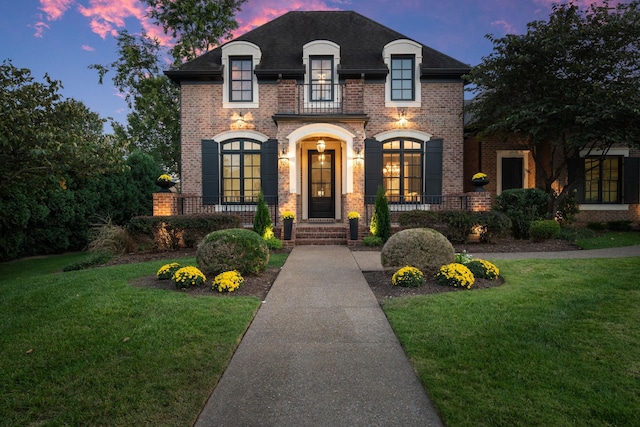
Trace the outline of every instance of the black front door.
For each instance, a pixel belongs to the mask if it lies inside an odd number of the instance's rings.
[[[317,151],[309,151],[309,175],[308,179],[309,185],[309,218],[335,218],[335,185],[334,180],[335,154],[335,150],[325,150],[322,154]]]
[[[515,189],[523,188],[523,158],[520,157],[516,158],[502,158],[502,190]]]

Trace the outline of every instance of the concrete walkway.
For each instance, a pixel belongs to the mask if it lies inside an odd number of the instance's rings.
[[[335,246],[297,246],[293,250],[195,425],[200,427],[207,426],[443,426],[389,324],[361,272],[361,266],[347,247]],[[373,252],[368,256],[375,264],[375,254],[380,252]]]

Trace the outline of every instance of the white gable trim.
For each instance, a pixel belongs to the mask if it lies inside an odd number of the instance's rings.
[[[251,130],[240,130],[236,131],[233,130],[229,131],[225,131],[215,135],[212,139],[217,142],[221,142],[232,139],[247,139],[256,140],[262,143],[266,142],[270,138],[268,136],[260,132],[255,131]]]
[[[355,154],[353,147],[353,143],[356,135],[349,131],[339,126],[326,123],[316,123],[300,127],[286,136],[288,144],[290,183],[290,192],[296,194],[301,194],[300,183],[301,183],[300,170],[297,163],[301,160],[297,156],[298,151],[296,148],[299,141],[310,138],[331,137],[345,142],[346,149],[343,152],[343,168],[342,172],[343,186],[343,193],[353,193],[353,162],[348,160],[352,160]],[[297,153],[294,155],[290,154]]]
[[[392,139],[399,138],[409,138],[416,139],[422,141],[427,141],[431,139],[433,135],[422,131],[409,129],[407,130],[391,130],[382,132],[375,135],[374,136],[375,139],[381,142]]]

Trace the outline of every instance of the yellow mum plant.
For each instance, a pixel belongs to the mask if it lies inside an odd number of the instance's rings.
[[[213,290],[217,290],[220,292],[226,291],[227,292],[232,292],[239,288],[244,282],[244,279],[238,271],[232,270],[233,271],[228,271],[218,274],[214,279],[212,285]]]
[[[172,181],[172,179],[170,175],[166,174],[161,174],[157,179],[157,181],[170,182]]]
[[[180,268],[180,264],[174,262],[172,263],[166,264],[161,267],[157,272],[156,275],[159,280],[162,280],[171,279],[176,271]]]
[[[410,266],[406,266],[395,272],[392,278],[392,284],[396,286],[407,287],[418,287],[424,285],[425,281],[424,274],[417,268]]]
[[[470,289],[475,280],[473,273],[465,265],[457,263],[450,263],[441,267],[436,275],[436,282],[441,285],[447,286],[460,287]]]
[[[191,266],[186,266],[188,267],[183,267],[177,270],[172,277],[172,281],[177,287],[182,289],[194,286],[200,286],[206,282],[206,277],[198,268]]]
[[[480,181],[485,180],[487,179],[487,175],[485,173],[479,172],[475,174],[474,174],[472,178],[473,181]]]
[[[294,212],[290,211],[284,211],[282,214],[282,219],[285,220],[292,220],[296,217],[295,216]]]
[[[469,269],[475,277],[487,279],[492,280],[498,278],[500,273],[498,267],[492,263],[488,261],[480,259],[477,259],[464,264],[469,268]]]
[[[360,218],[360,214],[358,212],[354,211],[348,213],[348,219],[350,220],[354,219],[358,219]]]

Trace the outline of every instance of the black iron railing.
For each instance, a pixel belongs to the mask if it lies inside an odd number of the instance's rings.
[[[177,200],[177,210],[179,215],[211,213],[232,213],[241,216],[243,224],[252,223],[255,215],[257,204],[257,196],[245,197],[246,196],[218,197],[207,197],[187,195],[178,195]],[[278,196],[269,196],[265,195],[264,198],[269,210],[273,225],[277,225],[278,219]]]
[[[443,211],[454,210],[469,210],[469,196],[465,195],[413,195],[409,196],[387,196],[392,222],[397,222],[398,213],[416,210]],[[376,198],[375,196],[365,196],[365,219],[368,225],[373,214]]]
[[[343,111],[343,85],[339,84],[324,84],[314,83],[312,84],[302,84],[297,86],[297,114],[341,114]]]

